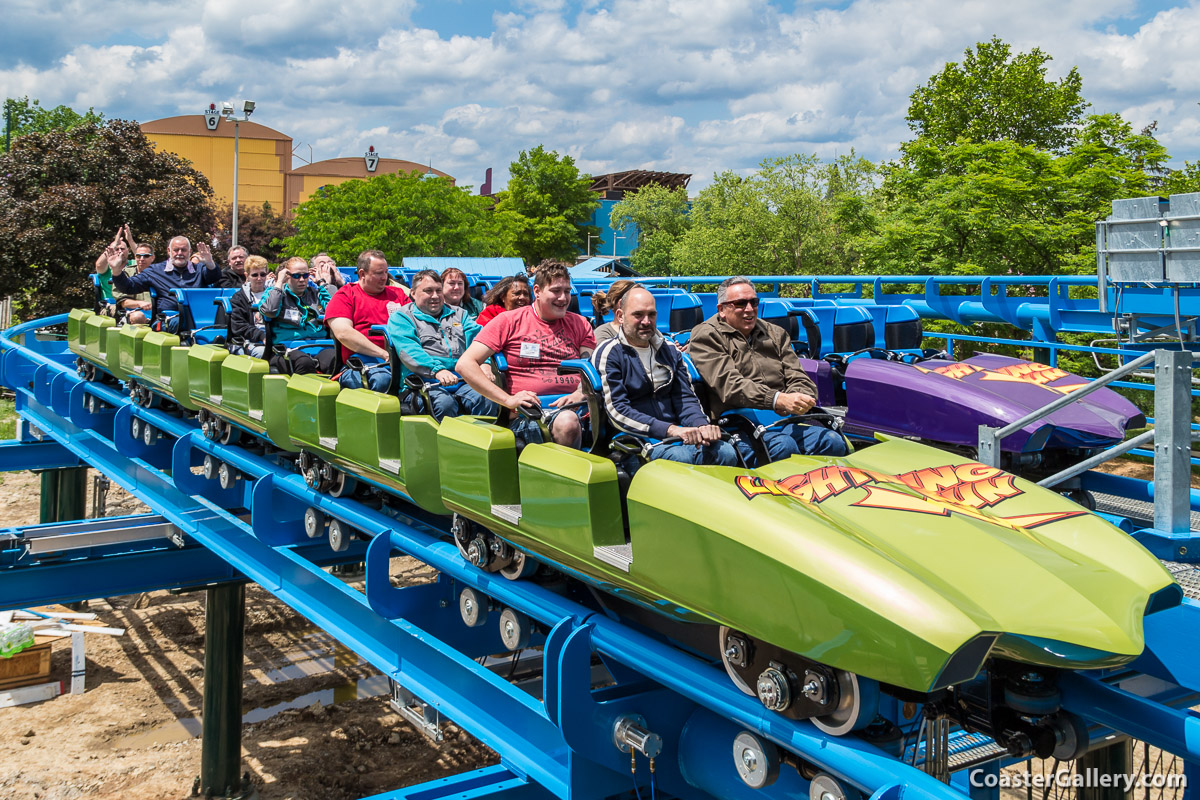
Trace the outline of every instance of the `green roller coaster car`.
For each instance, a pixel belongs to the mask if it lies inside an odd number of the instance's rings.
[[[866,678],[893,694],[929,702],[993,673],[1004,679],[970,702],[985,706],[996,732],[1022,730],[1045,741],[1062,732],[1038,721],[1055,715],[1030,699],[1044,695],[1056,669],[1100,669],[1129,663],[1143,652],[1143,616],[1181,602],[1181,592],[1166,569],[1128,535],[1062,496],[992,467],[910,441],[892,439],[842,458],[795,457],[757,469],[694,466],[665,461],[646,463],[624,490],[613,460],[549,443],[518,448],[511,431],[480,419],[401,415],[396,398],[361,390],[343,391],[323,377],[266,375],[265,363],[201,345],[187,352],[189,398],[209,420],[221,418],[295,453],[310,484],[330,488],[339,474],[399,492],[428,510],[455,513],[454,537],[464,556],[481,568],[520,578],[536,559],[672,621],[712,626],[721,659],[734,682],[778,712],[818,721],[835,734],[862,726],[863,717],[846,705]],[[179,392],[178,372],[163,381],[164,357],[154,349],[184,350],[145,334],[120,332],[122,365],[132,381],[153,380],[165,391]],[[112,359],[92,346],[111,327],[72,313],[69,346],[84,361],[107,369]],[[1018,710],[1006,716],[995,710],[1005,703]]]

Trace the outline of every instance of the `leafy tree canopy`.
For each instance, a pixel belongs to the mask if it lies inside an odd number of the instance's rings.
[[[598,197],[590,188],[590,176],[581,175],[571,156],[562,156],[539,145],[531,150],[521,152],[517,160],[510,164],[510,178],[507,188],[497,194],[496,214],[511,232],[514,250],[528,264],[535,264],[546,258],[565,260],[573,260],[576,254],[585,250],[589,233],[594,237],[600,232],[598,227],[587,224],[600,204]]]
[[[296,209],[294,219],[295,235],[283,241],[282,256],[309,258],[324,250],[339,264],[352,265],[363,250],[380,249],[392,264],[398,265],[404,256],[501,256],[510,254],[509,237],[500,220],[488,211],[492,200],[473,195],[444,178],[427,178],[416,171],[376,176],[363,181],[354,180],[323,188]]]
[[[816,155],[795,155],[765,160],[757,172],[745,178],[728,171],[715,176],[713,183],[700,192],[692,206],[691,222],[672,251],[672,269],[679,273],[720,274],[840,274],[851,270],[858,260],[849,233],[859,227],[858,210],[875,184],[875,166],[852,153],[824,163]]]
[[[92,288],[88,277],[95,259],[123,223],[129,223],[135,236],[164,253],[167,240],[176,235],[187,235],[193,240],[210,237],[215,223],[209,203],[213,192],[206,178],[181,157],[155,149],[134,122],[114,120],[101,125],[89,121],[69,129],[35,133],[13,140],[12,151],[0,157],[0,295],[12,293],[31,315],[44,315],[93,304]]]
[[[278,263],[287,239],[296,233],[292,221],[275,211],[268,201],[259,206],[243,206],[239,208],[238,221],[238,244],[246,248],[250,254],[263,256],[273,263]],[[232,204],[227,204],[215,213],[220,224],[214,237],[214,246],[223,252],[232,246]]]
[[[689,203],[686,191],[682,186],[672,189],[655,184],[651,184],[625,196],[613,206],[610,216],[610,224],[613,230],[625,233],[636,230],[637,242],[630,259],[633,270],[646,275],[663,275],[671,273],[671,254],[676,242],[690,227]]]
[[[943,147],[961,141],[980,143],[1006,140],[1048,151],[1062,151],[1068,147],[1088,105],[1081,95],[1082,79],[1074,66],[1060,81],[1048,80],[1046,66],[1052,57],[1038,49],[1013,55],[1008,44],[995,37],[965,51],[962,63],[949,63],[925,85],[917,88],[912,95],[907,117],[910,127],[919,138]]]
[[[95,112],[93,108],[81,115],[65,105],[60,105],[52,109],[43,109],[37,99],[32,100],[27,96],[21,99],[5,98],[3,119],[12,127],[6,128],[8,133],[7,140],[32,133],[43,133],[55,130],[68,130],[77,126],[87,124],[99,125],[103,120],[103,114]],[[7,150],[4,140],[0,140],[0,153]]]
[[[1154,193],[1152,168],[1165,162],[1168,154],[1149,133],[1137,133],[1118,115],[1088,116],[1071,151],[1062,156],[1009,140],[939,146],[922,137],[909,143],[909,163],[891,165],[876,203],[874,226],[859,239],[864,271],[872,273],[989,274],[1086,274],[1095,270],[1094,221],[1109,214],[1111,200]]]

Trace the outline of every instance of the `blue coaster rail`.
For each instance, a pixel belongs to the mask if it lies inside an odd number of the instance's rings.
[[[470,566],[445,538],[447,522],[397,500],[378,508],[314,492],[288,465],[253,449],[204,439],[194,420],[137,405],[114,387],[81,380],[63,340],[39,332],[66,321],[59,317],[17,325],[0,336],[0,382],[14,391],[22,425],[18,440],[0,444],[0,467],[6,470],[93,465],[180,530],[178,538],[82,545],[57,558],[34,554],[28,543],[44,526],[0,531],[0,609],[244,578],[258,583],[500,754],[502,765],[386,796],[515,795],[568,798],[607,798],[637,790],[677,797],[792,797],[811,790],[818,772],[834,777],[849,797],[998,798],[998,789],[969,786],[963,769],[947,784],[858,738],[826,736],[809,723],[785,720],[734,688],[721,668],[650,635],[633,622],[595,611],[569,589],[501,578]],[[1200,666],[1192,654],[1200,632],[1200,606],[1188,599],[1179,607],[1148,618],[1146,654],[1127,669],[1070,676],[1063,684],[1064,707],[1088,721],[1093,743],[1113,734],[1135,736],[1184,759],[1188,777],[1200,777],[1200,717],[1186,709],[1200,696]],[[847,296],[820,293],[819,299],[865,302],[863,287],[871,285],[875,302],[911,303],[921,314],[958,321],[1022,322],[1035,337],[1056,330],[1097,330],[1099,312],[1068,296],[1070,287],[1087,286],[1087,279],[1044,279],[1048,298],[1007,297],[1013,279],[925,279],[924,295],[887,294],[884,286],[919,283],[922,278],[765,278],[779,284],[807,282],[816,297],[823,285],[851,283],[858,288]],[[531,696],[475,660],[506,649],[497,626],[466,627],[456,607],[463,588],[480,591],[494,610],[509,609],[532,627],[531,643],[543,647],[543,699]],[[750,789],[736,770],[734,741],[746,732],[781,749],[785,760],[805,769],[781,769],[775,783]],[[339,554],[305,534],[302,509],[315,507],[354,533],[350,550]],[[613,739],[619,721],[636,718],[662,742],[651,769],[646,754],[622,752]],[[390,581],[390,558],[403,553],[439,570],[435,583],[397,588]],[[329,563],[365,562],[365,592],[359,592],[325,571]],[[222,481],[195,473],[207,457],[227,466],[232,480]],[[975,297],[939,294],[945,285],[976,286]],[[613,680],[594,688],[591,677],[597,659]],[[690,285],[719,283],[721,276],[665,280]],[[153,435],[133,437],[134,420]],[[992,775],[1008,758],[983,767]]]
[[[812,300],[889,305],[908,305],[924,319],[952,321],[964,325],[979,323],[1005,324],[1030,333],[1033,341],[1054,342],[1058,332],[1114,332],[1113,319],[1131,313],[1150,326],[1172,326],[1176,319],[1176,300],[1181,317],[1200,316],[1200,286],[1125,284],[1106,287],[1105,304],[1100,303],[1097,278],[1093,276],[922,276],[799,275],[795,276],[751,276],[759,285],[775,287],[762,293],[767,296],[783,294],[783,287],[803,286]],[[677,276],[644,278],[645,282],[667,287],[715,286],[729,275],[711,276]],[[825,291],[825,287],[850,287],[843,291]]]

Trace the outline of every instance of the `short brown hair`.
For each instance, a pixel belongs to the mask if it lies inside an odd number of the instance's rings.
[[[430,269],[423,269],[414,274],[410,281],[410,286],[414,291],[421,280],[432,279],[440,285],[442,282],[441,276],[434,270]]]
[[[535,288],[544,288],[548,286],[556,280],[565,279],[569,284],[571,281],[571,276],[567,265],[561,262],[553,262],[543,261],[538,266],[534,281]]]
[[[386,264],[387,260],[386,257],[382,251],[373,249],[371,250],[365,250],[360,253],[357,259],[356,266],[357,271],[360,275],[370,269],[372,260],[375,259],[383,260]]]

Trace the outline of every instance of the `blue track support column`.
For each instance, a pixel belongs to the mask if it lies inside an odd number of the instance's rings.
[[[1128,788],[1124,777],[1132,772],[1133,763],[1131,738],[1124,741],[1094,750],[1078,759],[1076,768],[1084,783],[1077,791],[1075,800],[1130,800],[1132,793]]]
[[[204,686],[203,690],[202,751],[201,773],[194,789],[204,797],[244,797],[253,787],[243,779],[241,768],[241,748],[243,661],[245,597],[244,583],[215,585],[207,590]]]

